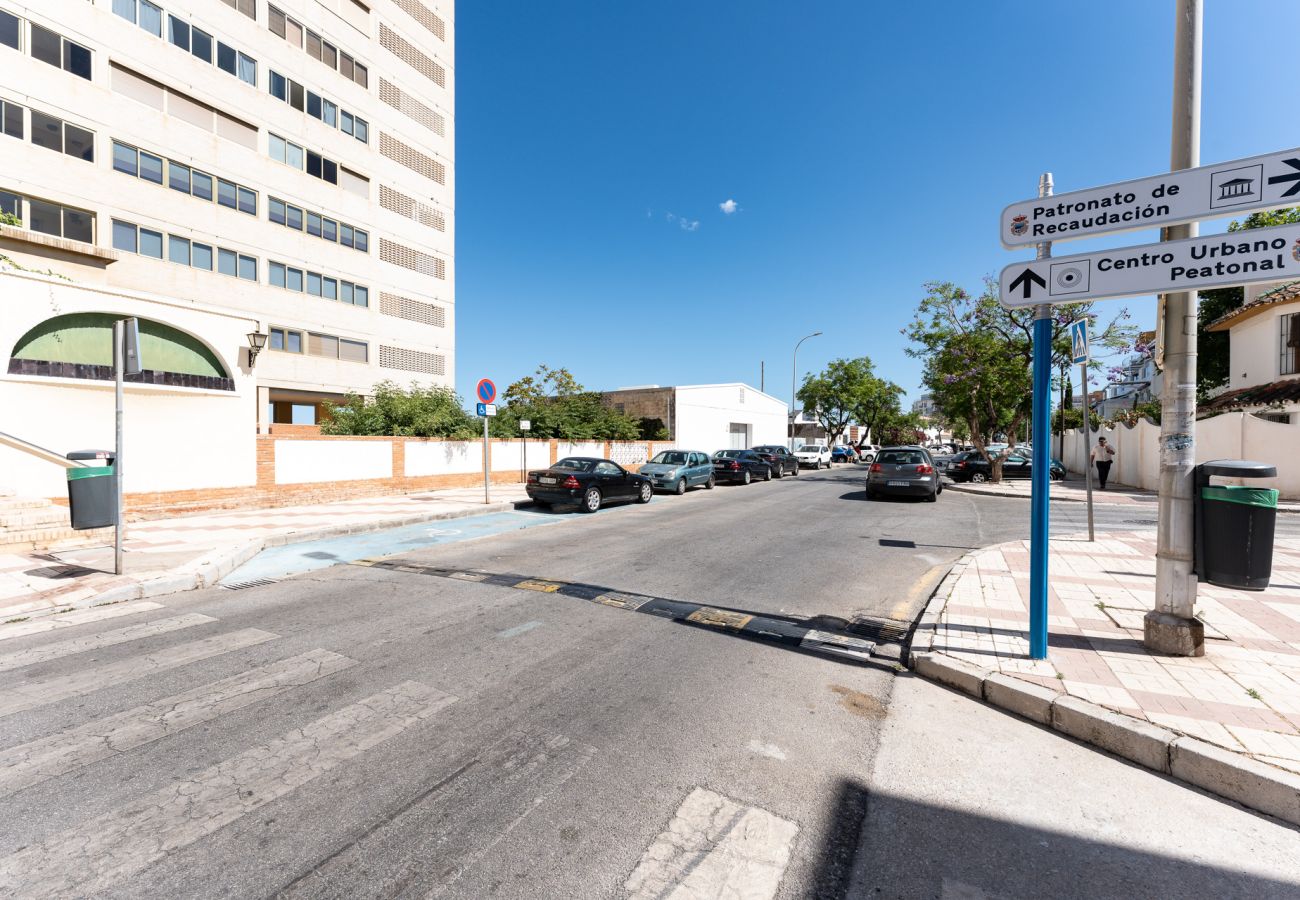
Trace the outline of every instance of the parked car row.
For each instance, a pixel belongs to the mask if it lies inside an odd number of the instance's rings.
[[[964,451],[951,458],[942,473],[957,483],[984,483],[990,480],[992,467],[979,451]],[[1007,452],[1003,458],[1002,471],[1003,478],[1031,478],[1033,466],[1033,453],[1028,447],[1017,447]],[[1051,480],[1062,480],[1065,476],[1065,468],[1059,460],[1052,457],[1049,470]]]

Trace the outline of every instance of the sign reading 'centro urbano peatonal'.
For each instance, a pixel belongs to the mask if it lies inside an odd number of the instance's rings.
[[[1142,179],[1011,204],[1001,214],[1001,241],[1008,248],[1048,241],[1081,238],[1099,234],[1167,225],[1207,218],[1243,214],[1256,210],[1300,205],[1300,148],[1271,154],[1175,172]]]
[[[1093,299],[1180,291],[1300,278],[1300,223],[1068,256],[1018,262],[1003,269],[1000,278],[1001,305],[1011,308],[1079,302]]]

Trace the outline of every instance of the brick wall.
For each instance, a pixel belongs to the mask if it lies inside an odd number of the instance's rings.
[[[406,448],[410,442],[442,443],[436,440],[394,437],[325,436],[309,431],[286,434],[277,432],[287,426],[274,426],[272,433],[256,437],[256,483],[250,486],[162,492],[128,493],[124,497],[128,520],[139,520],[225,509],[254,509],[318,503],[368,497],[422,492],[450,488],[482,486],[482,471],[412,477],[405,476]],[[354,480],[345,479],[299,484],[277,484],[275,475],[276,449],[281,442],[338,441],[386,441],[392,448],[392,477]],[[605,457],[646,458],[659,450],[671,447],[669,442],[607,442],[603,443]],[[522,472],[497,469],[491,473],[492,484],[519,484]],[[549,442],[549,462],[556,462],[559,441]],[[517,441],[494,441],[493,446],[517,445]],[[640,465],[629,462],[626,467],[635,471]],[[66,496],[55,501],[66,504]]]

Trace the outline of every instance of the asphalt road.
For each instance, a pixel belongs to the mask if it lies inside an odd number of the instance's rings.
[[[403,553],[412,570],[341,564],[261,587],[173,595],[160,608],[127,604],[99,609],[100,621],[0,642],[0,896],[609,898],[618,897],[938,897],[1139,896],[1160,893],[1195,872],[1221,896],[1285,896],[1300,846],[1296,831],[1204,796],[898,673],[888,654],[863,666],[733,634],[734,616],[701,628],[632,610],[640,594],[813,622],[910,620],[948,564],[970,548],[1026,535],[1028,506],[1022,501],[945,492],[938,504],[864,501],[860,469],[840,469],[746,487],[723,487],[587,515],[552,513],[563,522]],[[1169,840],[1159,853],[1128,850],[1126,832],[1164,822]],[[555,580],[608,588],[605,604],[549,592]],[[1033,881],[1055,836],[1050,866],[1058,892]],[[1131,528],[1132,513],[1103,511],[1103,527]],[[1075,531],[1065,510],[1056,527]]]

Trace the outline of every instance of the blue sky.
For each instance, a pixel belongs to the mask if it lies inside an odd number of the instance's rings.
[[[920,363],[905,356],[901,334],[927,280],[952,280],[977,289],[981,277],[1031,253],[1002,250],[996,228],[1001,207],[1034,194],[1040,171],[1053,171],[1058,193],[1157,173],[1168,168],[1173,0],[1012,3],[885,3],[833,0],[794,4],[769,0],[564,0],[472,0],[457,4],[457,388],[468,401],[479,377],[493,377],[500,388],[543,363],[567,367],[589,388],[745,381],[756,386],[765,360],[769,394],[789,398],[792,346],[803,334],[823,330],[799,351],[800,376],[839,356],[869,355],[881,373],[917,397]],[[1300,16],[1295,2],[1209,0],[1205,16],[1201,161],[1206,164],[1300,145],[1295,116],[1300,100],[1293,43]],[[1058,244],[1057,254],[1158,240],[1153,231]],[[1154,298],[1099,303],[1101,313],[1126,306],[1144,328],[1154,324]]]

